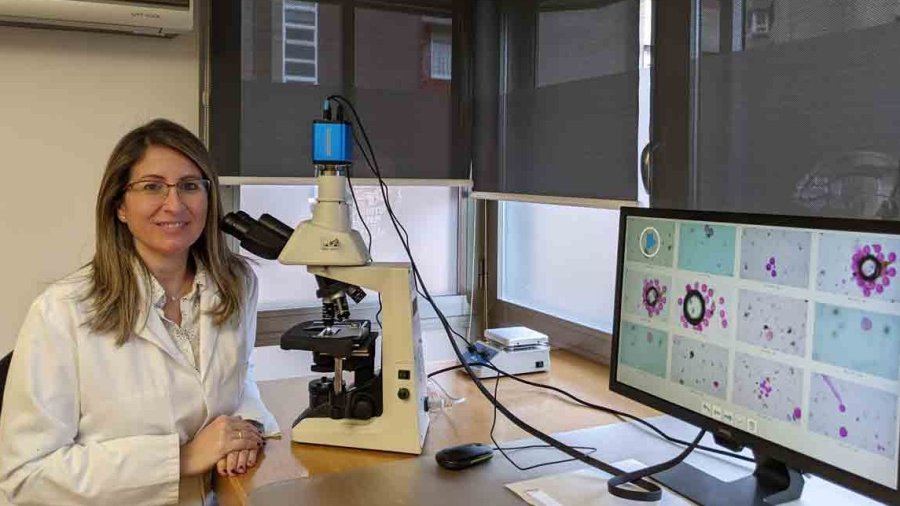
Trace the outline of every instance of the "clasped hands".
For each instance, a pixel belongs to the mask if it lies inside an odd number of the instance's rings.
[[[258,454],[264,444],[262,435],[257,427],[250,422],[239,417],[221,415],[205,427],[188,443],[180,448],[181,475],[195,475],[204,473],[214,467],[221,476],[233,476],[241,474],[256,464]]]

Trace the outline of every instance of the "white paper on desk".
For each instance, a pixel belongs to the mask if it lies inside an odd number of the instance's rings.
[[[632,506],[638,503],[610,495],[607,488],[608,473],[593,469],[583,469],[578,471],[546,476],[540,478],[507,484],[506,487],[515,493],[527,503],[534,506]],[[673,505],[686,505],[690,504],[679,497],[668,492],[664,492],[662,500],[656,503],[666,506]],[[624,471],[631,471],[645,467],[641,462],[630,459],[612,465]]]

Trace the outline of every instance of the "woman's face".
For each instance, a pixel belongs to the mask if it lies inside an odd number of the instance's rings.
[[[118,210],[118,219],[126,223],[134,239],[136,250],[145,261],[163,261],[173,257],[186,258],[190,247],[201,235],[205,226],[208,206],[208,187],[201,181],[192,184],[191,181],[203,180],[203,174],[191,160],[176,150],[163,146],[149,146],[141,160],[133,166],[122,203]],[[181,183],[181,187],[167,186]]]

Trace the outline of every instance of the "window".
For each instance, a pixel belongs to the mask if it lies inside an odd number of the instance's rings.
[[[500,213],[500,281],[499,299],[533,309],[598,330],[610,332],[612,327],[613,297],[617,248],[618,212],[602,209],[518,202],[503,202]]]
[[[283,9],[282,37],[283,43],[282,74],[284,82],[318,83],[318,3],[295,0],[284,0]]]
[[[458,188],[443,186],[404,186],[388,188],[392,207],[409,234],[410,248],[431,295],[454,295],[459,292],[457,271],[458,259],[460,192]],[[259,259],[246,252],[242,253],[256,259],[255,271],[260,279],[259,307],[262,311],[313,306],[318,306],[320,301],[315,297],[316,287],[315,278],[303,267],[282,265],[276,261]],[[310,205],[315,198],[315,186],[291,186],[245,185],[240,188],[241,209],[255,217],[267,213],[292,226],[311,217]],[[372,256],[375,261],[408,261],[406,254],[387,215],[379,188],[375,186],[355,186],[354,190],[363,216],[372,234]],[[354,208],[351,207],[352,226],[367,240],[365,231]]]
[[[614,210],[556,205],[543,203],[503,202],[499,204],[498,222],[498,299],[519,306],[603,332],[611,333],[613,320],[619,212]],[[538,79],[547,82],[582,78],[586,72],[603,72],[597,65],[597,52],[590,51],[586,40],[604,40],[603,23],[589,21],[596,12],[588,11],[563,11],[550,14],[540,28],[544,38],[539,40],[538,55],[549,54],[538,60]],[[650,116],[650,60],[648,56],[640,61],[638,143],[635,148],[639,153],[649,140]],[[641,48],[651,48],[651,0],[642,0],[639,35]],[[649,196],[639,184],[638,201],[643,205],[649,205]],[[575,33],[564,29],[576,23],[585,28]]]
[[[460,25],[452,20],[467,15],[462,1],[405,0],[401,2],[322,2],[290,0],[241,0],[241,9],[228,7],[234,2],[213,2],[210,6],[210,148],[222,177],[302,177],[311,175],[301,164],[310,158],[311,119],[321,117],[323,98],[339,93],[352,100],[376,149],[383,174],[387,178],[466,180],[469,168],[466,146],[470,137],[464,103],[466,90],[462,87],[451,87],[452,78],[446,79],[450,65],[451,30]],[[432,80],[432,38],[434,42],[435,71],[446,78]]]
[[[678,30],[702,41],[699,50],[669,57],[664,64],[659,53],[657,64],[677,66],[691,78],[659,83],[665,94],[682,88],[681,95],[666,101],[659,110],[673,111],[690,96],[690,128],[684,129],[684,116],[660,122],[662,157],[670,163],[656,172],[670,175],[685,166],[686,191],[676,180],[657,185],[661,197],[674,202],[683,193],[691,197],[682,205],[705,210],[900,219],[900,192],[897,109],[898,67],[892,64],[900,44],[897,22],[900,6],[896,0],[746,0],[742,2],[705,0],[695,3],[691,18],[659,16],[661,24],[678,23]],[[671,153],[679,146],[690,146],[682,158]],[[677,128],[689,135],[684,141],[672,138]]]
[[[428,52],[429,68],[429,75],[430,79],[447,81],[451,80],[452,58],[452,47],[451,20],[449,19],[428,17],[424,18],[429,36]]]

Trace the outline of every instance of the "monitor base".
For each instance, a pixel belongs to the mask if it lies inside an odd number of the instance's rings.
[[[757,453],[757,464],[753,474],[744,478],[731,482],[724,482],[686,463],[682,463],[667,471],[654,475],[653,479],[684,497],[704,506],[726,505],[731,506],[772,506],[792,501],[800,498],[804,484],[804,479],[800,471],[786,466],[784,463],[770,458],[762,458]]]

